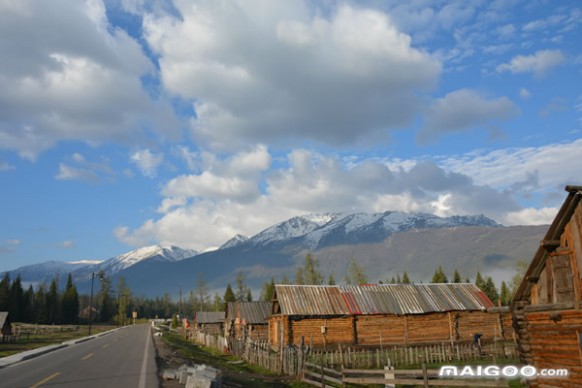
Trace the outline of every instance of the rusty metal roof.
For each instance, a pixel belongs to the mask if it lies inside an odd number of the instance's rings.
[[[199,324],[218,323],[223,322],[225,319],[225,312],[216,312],[198,311],[200,312],[196,312],[195,321],[195,322]]]
[[[468,283],[445,283],[443,284],[405,284],[345,286],[293,285],[276,285],[276,299],[283,315],[311,315],[328,316],[394,314],[398,315],[421,314],[436,312],[485,310],[495,306],[476,285]]]
[[[271,311],[271,302],[265,301],[253,301],[251,302],[228,302],[227,307],[227,320],[233,320],[238,318],[250,324],[266,324]]]

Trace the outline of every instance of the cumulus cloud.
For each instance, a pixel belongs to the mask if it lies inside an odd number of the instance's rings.
[[[467,89],[461,89],[450,93],[442,98],[435,100],[426,116],[425,126],[418,137],[419,142],[424,143],[431,141],[442,134],[469,130],[477,128],[488,128],[500,121],[507,120],[515,116],[518,110],[512,101],[506,97],[502,97],[495,99],[487,99],[476,91]]]
[[[114,172],[111,168],[107,159],[103,159],[98,162],[87,161],[83,155],[79,153],[73,153],[68,159],[67,163],[63,162],[59,164],[59,172],[54,176],[58,180],[80,180],[95,183],[100,182],[103,176],[113,176]]]
[[[39,153],[64,140],[79,140],[94,144],[110,141],[125,143],[139,142],[146,133],[153,133],[162,138],[177,138],[180,133],[180,124],[169,103],[162,98],[152,99],[144,89],[140,77],[151,74],[156,70],[144,53],[139,43],[122,30],[109,28],[104,6],[101,1],[69,1],[63,0],[50,3],[22,1],[17,8],[12,2],[0,2],[0,44],[3,48],[3,59],[0,66],[0,148],[16,151],[23,157],[34,160]]]
[[[183,246],[201,250],[220,245],[236,234],[252,235],[271,225],[296,215],[319,212],[379,212],[394,210],[434,213],[445,216],[457,214],[484,214],[498,220],[507,212],[519,212],[521,208],[510,194],[476,182],[466,174],[448,170],[431,161],[395,161],[344,159],[324,155],[306,149],[290,151],[284,163],[280,162],[266,174],[264,170],[270,158],[266,149],[259,147],[229,159],[221,159],[213,155],[206,155],[202,172],[170,179],[162,190],[163,199],[159,208],[160,216],[134,229],[122,225],[113,232],[120,241],[137,246],[154,242]],[[235,165],[239,165],[236,177],[246,177],[247,184],[241,184],[239,180],[227,181],[233,177]]]
[[[162,83],[170,92],[194,102],[197,116],[192,122],[195,139],[215,149],[230,149],[255,142],[278,143],[305,137],[322,143],[346,145],[364,139],[386,137],[386,130],[406,126],[422,108],[422,93],[427,93],[434,85],[440,73],[440,63],[428,54],[411,46],[411,37],[398,31],[389,17],[382,12],[343,5],[327,13],[311,10],[306,2],[282,2],[273,8],[268,2],[252,1],[221,6],[218,2],[176,3],[179,17],[149,13],[144,19],[144,30],[148,44],[159,57]]]
[[[153,153],[148,149],[144,149],[133,151],[130,155],[130,161],[136,165],[143,175],[147,177],[152,178],[156,177],[158,168],[162,163],[164,159],[164,155],[161,153],[157,154]]]
[[[536,77],[542,76],[551,69],[565,62],[565,55],[559,50],[542,50],[528,56],[519,55],[512,58],[510,62],[498,65],[496,69],[499,73],[507,71],[513,73],[534,73]]]

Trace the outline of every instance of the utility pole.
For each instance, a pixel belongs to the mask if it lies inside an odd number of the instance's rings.
[[[93,293],[94,277],[95,275],[93,271],[92,276],[91,286],[90,301],[89,320],[89,327],[88,334],[90,337],[91,333],[92,325],[92,321],[93,313],[92,315],[93,303]]]

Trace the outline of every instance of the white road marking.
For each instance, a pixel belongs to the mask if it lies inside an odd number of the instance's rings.
[[[146,380],[147,364],[149,348],[150,338],[150,333],[148,329],[147,331],[146,343],[145,347],[140,374],[140,378],[138,387],[141,388],[145,388]]]

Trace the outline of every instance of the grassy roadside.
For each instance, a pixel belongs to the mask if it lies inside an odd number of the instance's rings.
[[[304,388],[312,386],[295,381],[286,376],[277,375],[258,367],[243,361],[237,357],[223,354],[218,351],[191,343],[178,334],[172,333],[165,333],[162,340],[170,347],[176,351],[185,359],[196,364],[205,364],[214,367],[223,371],[223,377],[226,383],[232,384],[242,387],[253,387],[262,388],[283,387]]]
[[[88,326],[76,326],[74,330],[69,326],[66,330],[62,330],[60,326],[55,326],[49,330],[45,330],[35,333],[22,333],[18,339],[8,342],[0,342],[0,358],[5,357],[26,351],[50,345],[59,344],[63,342],[88,336]],[[92,325],[92,335],[113,329],[116,326],[110,326]]]

